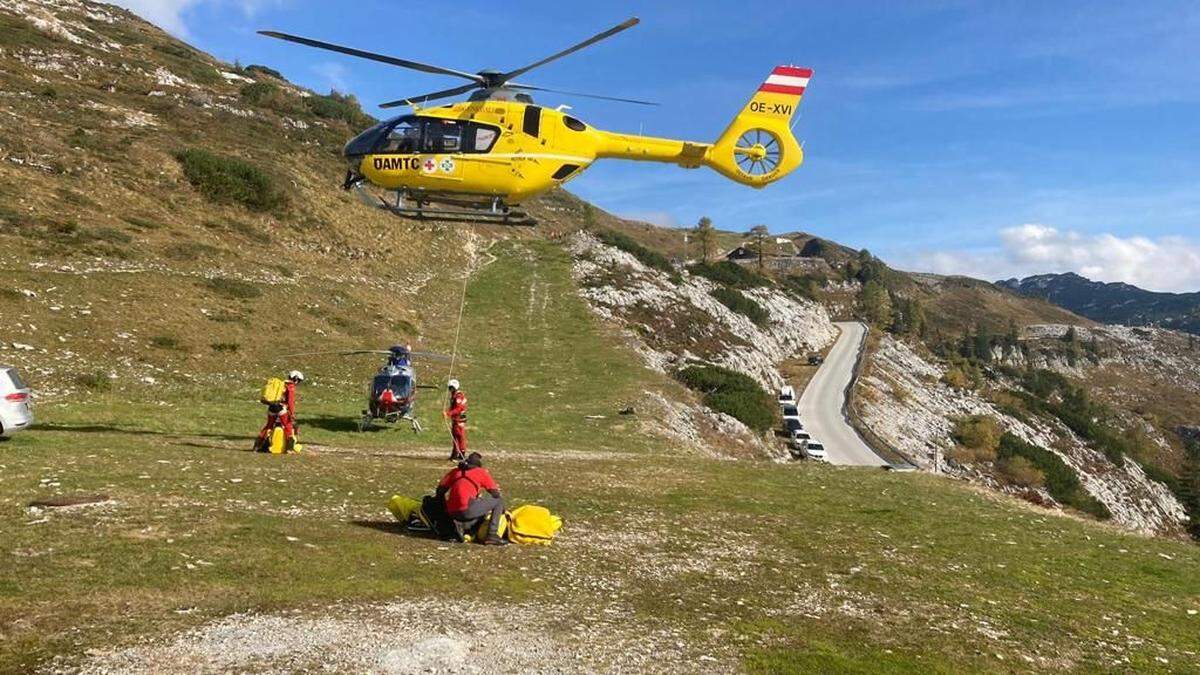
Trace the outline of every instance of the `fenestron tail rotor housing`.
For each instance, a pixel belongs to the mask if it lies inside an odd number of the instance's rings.
[[[739,170],[748,176],[755,177],[763,176],[774,172],[781,164],[783,153],[783,148],[780,138],[772,131],[760,128],[753,128],[744,132],[737,140],[733,150],[733,158]]]

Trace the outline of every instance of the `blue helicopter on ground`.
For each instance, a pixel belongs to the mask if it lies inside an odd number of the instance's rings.
[[[367,408],[362,410],[358,426],[359,431],[368,431],[377,420],[393,425],[404,419],[409,422],[414,433],[422,431],[422,425],[413,415],[418,389],[439,389],[434,385],[418,385],[412,359],[450,360],[449,356],[434,353],[414,351],[407,345],[395,345],[386,350],[356,350],[337,352],[312,352],[290,356],[305,356],[325,354],[335,354],[340,356],[375,355],[385,355],[386,360],[373,377],[367,387]]]

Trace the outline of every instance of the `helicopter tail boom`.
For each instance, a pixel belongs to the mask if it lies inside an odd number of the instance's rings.
[[[717,140],[713,144],[608,132],[597,130],[596,157],[672,163],[688,168],[707,166],[737,182],[757,188],[763,187],[794,171],[803,161],[803,151],[791,130],[791,122],[812,73],[811,69],[788,66],[777,66]]]

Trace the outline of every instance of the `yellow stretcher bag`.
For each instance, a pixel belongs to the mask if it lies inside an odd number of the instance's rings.
[[[389,501],[387,506],[389,510],[399,522],[406,524],[411,520],[414,515],[420,517],[421,501],[400,495],[393,495]]]
[[[514,509],[508,513],[509,519],[507,531],[507,537],[510,542],[521,544],[528,544],[549,545],[563,525],[561,517],[552,514],[547,508],[536,505],[524,505]]]
[[[285,435],[282,427],[277,426],[272,430],[269,442],[269,450],[271,454],[285,454]]]
[[[260,397],[260,402],[266,405],[274,404],[283,402],[285,393],[285,383],[280,378],[271,378],[266,381],[263,387]]]

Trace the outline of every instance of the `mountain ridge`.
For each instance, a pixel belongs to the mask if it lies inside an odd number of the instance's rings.
[[[996,281],[996,285],[1030,297],[1040,298],[1098,322],[1134,326],[1154,325],[1200,335],[1200,292],[1175,293],[1148,290],[1123,282],[1097,282],[1073,272],[1042,274]]]

